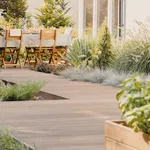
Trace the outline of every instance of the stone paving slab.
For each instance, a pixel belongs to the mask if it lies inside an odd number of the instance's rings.
[[[49,93],[58,95],[64,97],[69,98],[69,100],[51,101],[40,101],[18,102],[4,102],[0,103],[0,124],[11,129],[14,135],[31,145],[35,144],[38,150],[104,150],[104,120],[118,120],[120,115],[115,98],[116,92],[117,94],[117,89],[111,87],[103,86],[98,84],[94,84],[82,82],[73,82],[54,75],[40,73],[28,70],[24,70],[10,69],[5,69],[0,74],[0,78],[3,79],[15,82],[24,82],[28,80],[44,81],[48,82],[42,90]]]

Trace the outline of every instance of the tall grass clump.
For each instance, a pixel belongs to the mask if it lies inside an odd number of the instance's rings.
[[[106,19],[105,19],[100,28],[98,32],[97,43],[97,48],[100,52],[101,50],[101,55],[99,55],[98,64],[100,69],[105,69],[111,66],[112,63],[115,58],[115,55],[113,51],[112,50],[112,43],[110,33],[108,28]]]
[[[28,150],[30,149],[26,147],[22,144],[13,139],[8,130],[5,131],[7,132],[1,131],[0,132],[0,150]]]
[[[146,74],[150,73],[150,37],[149,30],[147,25],[141,22],[136,21],[136,23],[138,26],[138,30],[133,31],[129,31],[128,33],[129,37],[124,43],[122,49],[121,49],[117,59],[114,64],[114,68],[118,71],[131,72],[148,73]],[[136,31],[136,33],[134,32]]]
[[[64,59],[75,68],[77,68],[75,69],[82,67],[93,68],[98,65],[97,64],[98,62],[97,63],[98,58],[101,53],[101,51],[97,49],[96,48],[96,41],[91,38],[86,38],[82,39],[78,39],[74,40],[72,45],[69,49],[69,53],[68,51],[66,58]]]
[[[0,89],[0,100],[3,101],[17,101],[34,100],[35,98],[35,96],[40,90],[44,85],[44,83],[42,82],[27,82],[27,83],[15,85],[9,85],[11,84],[6,85],[2,83],[1,82]]]

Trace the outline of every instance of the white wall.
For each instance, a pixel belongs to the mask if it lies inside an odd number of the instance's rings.
[[[68,6],[72,8],[71,9],[68,14],[70,16],[72,16],[72,19],[75,24],[75,27],[78,27],[78,5],[80,0],[66,0],[66,2],[69,2]]]
[[[27,0],[28,6],[29,4],[28,11],[29,12],[33,14],[33,16],[35,16],[38,12],[37,8],[39,8],[43,6],[44,4],[44,0]],[[35,18],[33,17],[33,23],[36,24],[37,24],[37,22]]]
[[[129,29],[133,29],[133,27],[135,28],[137,27],[135,23],[134,24],[134,20],[145,22],[146,18],[149,17],[150,17],[150,0],[126,0],[126,28]]]

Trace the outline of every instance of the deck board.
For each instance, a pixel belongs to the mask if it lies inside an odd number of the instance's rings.
[[[18,69],[5,69],[0,74],[0,78],[6,80],[17,83],[22,82],[29,81],[27,80],[45,81],[46,85],[42,89],[42,91],[57,95],[63,97],[70,99],[68,100],[55,100],[42,101],[14,102],[6,102],[0,103],[0,121],[1,126],[9,127],[15,136],[19,138],[25,142],[31,145],[35,144],[38,150],[104,150],[104,120],[116,120],[120,119],[120,114],[118,110],[117,103],[115,99],[115,96],[118,90],[114,88],[97,84],[88,83],[82,82],[73,82],[54,75],[41,73],[36,72],[25,69],[20,70]]]

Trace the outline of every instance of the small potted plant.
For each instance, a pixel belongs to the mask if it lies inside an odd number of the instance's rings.
[[[121,116],[123,121],[106,121],[105,124],[105,146],[106,150],[149,150],[150,148],[150,96],[150,82],[145,80],[140,77],[135,75],[128,79],[124,81],[124,82],[121,86],[121,91],[116,95],[118,102],[119,108],[121,111]]]

